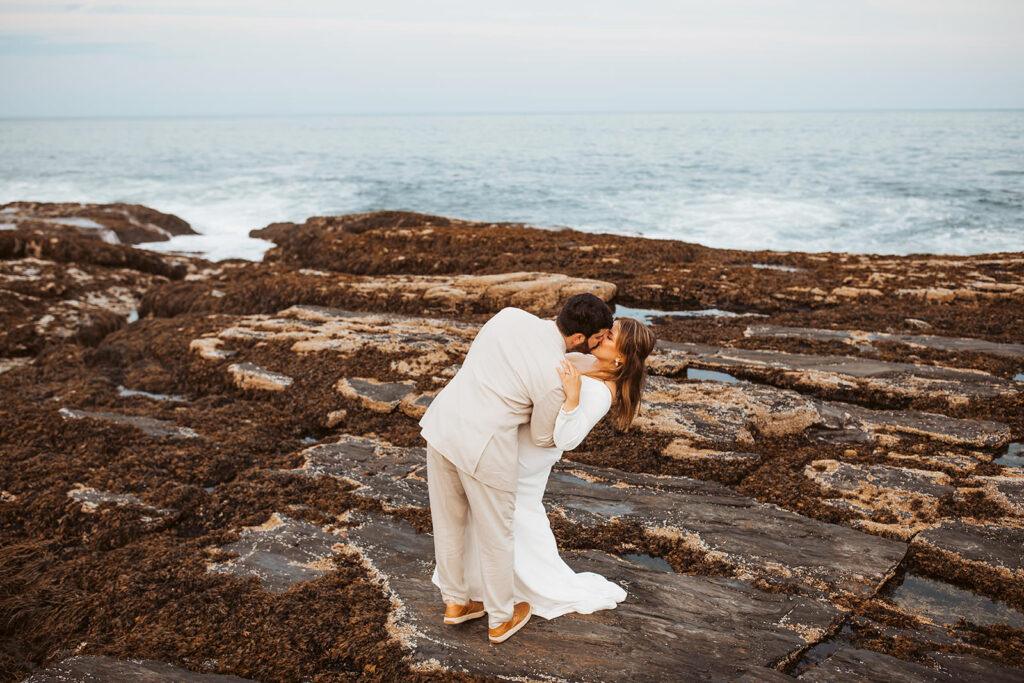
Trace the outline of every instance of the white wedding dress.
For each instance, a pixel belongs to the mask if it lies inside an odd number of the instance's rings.
[[[611,609],[626,598],[626,590],[596,573],[587,572],[577,573],[561,559],[542,501],[548,478],[553,465],[565,451],[576,447],[611,407],[611,393],[603,382],[583,375],[579,406],[571,412],[559,411],[554,431],[555,448],[542,448],[531,443],[529,423],[519,428],[519,469],[513,527],[514,533],[515,602],[528,601],[534,615],[550,619],[572,612],[588,614],[598,610]],[[482,600],[482,585],[471,512],[466,536],[465,569],[471,600]],[[433,583],[438,583],[435,569]]]

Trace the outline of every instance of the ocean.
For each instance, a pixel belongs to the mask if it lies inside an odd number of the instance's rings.
[[[180,216],[202,234],[146,247],[201,252],[209,257],[259,259],[269,243],[248,238],[247,231],[275,222],[382,209],[403,209],[473,220],[525,222],[531,225],[676,239],[724,248],[846,252],[965,254],[1024,250],[1024,111],[954,111],[390,116],[0,120],[0,202],[19,200],[104,203],[119,201],[142,204]]]

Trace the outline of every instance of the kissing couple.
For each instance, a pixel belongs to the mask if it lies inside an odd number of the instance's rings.
[[[606,303],[590,293],[570,297],[555,321],[543,320],[518,308],[504,308],[479,330],[458,373],[432,402],[419,424],[427,445],[427,476],[434,537],[436,567],[433,578],[446,605],[444,624],[457,624],[488,615],[490,642],[502,643],[523,627],[534,613],[548,620],[570,612],[586,613],[613,608],[627,596],[620,586],[595,573],[576,573],[562,561],[541,500],[552,467],[565,450],[574,449],[610,409],[616,429],[626,431],[638,412],[646,371],[646,360],[656,344],[652,329],[632,318],[614,318]]]

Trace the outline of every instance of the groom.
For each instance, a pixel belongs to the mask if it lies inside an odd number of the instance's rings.
[[[517,308],[504,308],[480,329],[458,373],[434,400],[419,423],[427,445],[427,473],[438,580],[446,607],[445,624],[458,624],[488,614],[490,642],[504,642],[526,624],[532,612],[528,602],[514,603],[513,517],[518,469],[518,428],[529,421],[532,439],[540,447],[552,447],[555,420],[565,397],[556,368],[567,351],[588,352],[603,340],[613,322],[610,308],[592,293],[571,296],[555,321],[546,321]],[[471,599],[463,568],[467,514],[470,510],[479,541],[479,557],[483,580],[483,603]]]

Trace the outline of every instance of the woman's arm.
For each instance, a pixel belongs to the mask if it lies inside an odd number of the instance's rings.
[[[573,449],[578,446],[611,406],[611,395],[608,391],[590,392],[581,401],[582,380],[578,373],[563,367],[559,370],[567,398],[556,418],[553,436],[556,447],[564,451]]]

